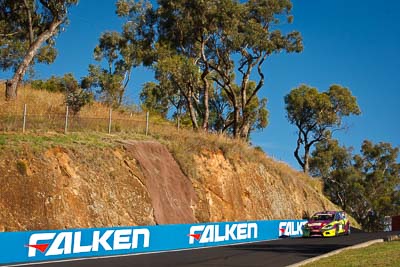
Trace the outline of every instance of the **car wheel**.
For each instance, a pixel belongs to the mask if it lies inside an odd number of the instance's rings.
[[[346,235],[350,235],[351,233],[351,228],[349,225],[348,228],[346,232]]]
[[[336,225],[335,231],[335,235],[333,236],[337,237],[339,234],[338,228]]]

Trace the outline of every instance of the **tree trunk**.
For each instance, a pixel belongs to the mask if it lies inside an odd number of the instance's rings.
[[[6,85],[6,89],[5,93],[6,101],[13,100],[17,98],[17,88],[19,81],[19,76],[14,75],[13,79],[11,80],[7,80]]]
[[[303,169],[305,174],[308,174],[309,172],[309,152],[310,148],[306,143],[305,147],[304,158],[304,165]]]
[[[37,52],[40,48],[42,44],[55,34],[59,25],[64,21],[58,19],[57,21],[53,21],[50,25],[49,29],[48,29],[38,36],[38,37],[30,46],[23,60],[16,70],[12,79],[7,81],[6,86],[6,90],[5,95],[6,101],[15,100],[17,97],[17,90],[19,82],[22,80],[28,68]]]
[[[204,131],[208,131],[209,123],[209,82],[207,78],[208,75],[210,71],[209,70],[209,65],[207,61],[207,59],[205,55],[205,44],[206,40],[203,40],[201,46],[201,56],[203,61],[205,65],[205,69],[202,74],[201,77],[203,83],[204,97],[203,103],[204,105],[203,123],[202,127]]]
[[[249,135],[251,126],[249,122],[247,122],[243,124],[240,129],[240,137],[244,140],[248,141],[249,139]]]
[[[184,96],[186,99],[189,111],[190,117],[192,122],[192,126],[194,130],[198,130],[199,126],[198,128],[197,117],[194,108],[192,100],[193,95],[193,91],[191,88],[187,96],[185,94]]]
[[[192,101],[191,100],[188,102],[188,106],[191,119],[192,123],[193,129],[197,130],[198,128],[197,117],[195,113]]]
[[[305,165],[300,156],[300,150],[302,142],[300,130],[299,132],[297,141],[297,145],[296,148],[294,152],[294,155],[297,161],[302,168],[304,172],[305,169]]]
[[[209,119],[209,85],[206,77],[203,78],[204,86],[204,102],[203,100],[204,108],[203,123],[202,127],[204,131],[208,131]]]
[[[240,109],[238,105],[236,99],[234,102],[234,114],[233,131],[233,137],[236,138],[240,138],[239,129],[240,113]]]

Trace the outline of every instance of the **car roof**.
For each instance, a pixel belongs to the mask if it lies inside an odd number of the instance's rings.
[[[313,215],[321,215],[323,214],[328,215],[332,215],[337,213],[341,213],[344,211],[320,211],[322,212],[318,212]]]

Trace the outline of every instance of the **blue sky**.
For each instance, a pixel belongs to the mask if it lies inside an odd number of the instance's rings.
[[[252,144],[261,146],[267,154],[298,168],[293,153],[296,141],[296,129],[286,121],[283,98],[292,89],[303,83],[316,87],[321,91],[326,91],[331,84],[340,84],[349,88],[356,97],[362,111],[362,115],[346,119],[349,129],[334,136],[344,145],[354,147],[357,153],[363,140],[368,139],[374,142],[389,142],[396,146],[400,146],[400,111],[399,107],[400,93],[400,30],[397,13],[400,8],[400,1],[394,0],[379,1],[365,0],[293,0],[294,23],[284,28],[299,30],[304,38],[304,51],[300,54],[279,54],[268,59],[264,67],[266,82],[260,94],[268,98],[268,108],[270,112],[270,125],[262,131],[253,134]],[[52,75],[61,75],[71,72],[78,78],[86,76],[88,64],[93,63],[92,53],[101,33],[107,30],[120,30],[123,21],[115,16],[115,1],[109,0],[105,1],[81,0],[78,6],[71,9],[70,24],[57,39],[58,57],[53,65],[41,65],[36,67],[37,78],[46,78]],[[142,83],[153,79],[153,73],[145,69],[135,69],[132,74],[131,82],[128,87],[128,96],[137,100]],[[0,79],[10,78],[10,72],[0,72]]]

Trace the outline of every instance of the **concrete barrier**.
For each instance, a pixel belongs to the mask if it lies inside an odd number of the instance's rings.
[[[280,237],[297,237],[302,235],[302,227],[306,220],[274,220],[272,221],[256,221],[191,224],[126,227],[79,229],[17,232],[6,232],[0,233],[0,264],[23,263],[91,257],[98,257],[167,251],[228,245],[263,241],[276,239]]]

